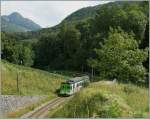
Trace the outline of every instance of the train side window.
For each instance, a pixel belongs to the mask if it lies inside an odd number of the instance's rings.
[[[77,87],[82,85],[81,84],[81,83],[77,83]]]

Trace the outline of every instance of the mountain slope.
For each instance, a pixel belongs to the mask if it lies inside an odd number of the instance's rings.
[[[82,8],[76,11],[69,15],[63,20],[62,21],[61,23],[52,27],[44,28],[41,29],[37,31],[34,31],[28,32],[28,34],[30,37],[36,37],[36,36],[41,34],[41,35],[46,33],[57,32],[59,31],[62,25],[62,23],[63,25],[65,21],[67,24],[78,23],[78,22],[86,20],[86,19],[94,17],[96,14],[97,9],[99,9],[101,5],[96,5],[98,6],[88,7]],[[32,36],[31,35],[32,33]]]
[[[13,13],[7,16],[5,15],[1,16],[1,25],[2,31],[9,32],[22,32],[36,30],[41,29],[41,26],[40,26],[32,21],[32,20],[25,18],[18,13],[16,12]]]
[[[60,30],[60,28],[64,22],[68,24],[75,24],[79,22],[84,21],[90,18],[94,18],[97,13],[97,12],[100,8],[104,6],[108,6],[112,7],[114,5],[123,6],[124,4],[128,5],[129,4],[140,4],[140,2],[134,1],[117,1],[115,2],[111,2],[103,4],[97,5],[95,6],[82,8],[74,12],[69,15],[63,20],[62,21],[61,23],[55,26],[48,28],[44,28],[38,31],[39,34],[39,32],[41,33],[45,33],[56,32]],[[36,30],[34,33],[36,34]]]
[[[96,10],[102,5],[96,5],[98,6],[90,7],[86,7],[78,10],[71,14],[62,21],[62,22],[66,21],[67,22],[74,21],[78,21],[93,17],[95,16],[96,12]]]
[[[54,32],[59,30],[63,23],[66,22],[68,24],[74,23],[78,23],[78,22],[86,20],[86,19],[94,17],[96,15],[96,11],[100,8],[101,5],[96,5],[98,6],[88,7],[82,8],[74,12],[69,15],[63,20],[62,21],[61,23],[55,26],[48,28],[44,28],[39,31],[42,33],[51,32],[55,31]]]
[[[94,17],[96,14],[98,9],[99,9],[103,6],[108,6],[112,7],[114,5],[123,6],[124,4],[128,4],[126,5],[131,4],[140,4],[140,2],[134,1],[117,1],[115,2],[111,2],[103,4],[97,5],[95,6],[82,8],[74,12],[66,17],[61,23],[61,25],[64,21],[69,22],[76,22],[84,20],[90,18]]]

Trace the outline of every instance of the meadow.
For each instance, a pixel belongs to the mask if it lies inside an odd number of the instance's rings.
[[[2,61],[1,64],[1,78],[2,94],[9,95],[48,95],[55,96],[55,92],[60,86],[61,82],[69,78],[70,77],[58,74],[51,73],[44,71],[36,69],[23,66],[21,66],[6,62],[7,61]],[[19,88],[19,93],[17,90],[17,78],[18,76]]]

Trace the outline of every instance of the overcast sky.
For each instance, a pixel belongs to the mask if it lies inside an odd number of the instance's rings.
[[[84,7],[91,6],[95,6],[95,5],[107,3],[109,1],[1,1],[1,14],[3,15],[7,15],[13,12],[18,12],[23,16],[32,20],[43,27],[50,27],[58,24],[59,23],[66,17],[70,14],[79,9]]]

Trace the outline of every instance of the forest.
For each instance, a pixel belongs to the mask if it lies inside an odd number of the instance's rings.
[[[117,79],[118,81],[126,83],[130,82],[139,85],[148,86],[148,75],[149,59],[148,55],[149,41],[149,2],[134,2],[131,4],[127,2],[122,2],[120,3],[116,2],[108,4],[104,4],[97,9],[95,15],[82,20],[72,21],[64,21],[58,26],[54,28],[45,29],[36,31],[32,31],[20,33],[13,33],[1,32],[1,58],[15,64],[17,64],[47,70],[58,70],[75,71],[93,74],[109,80]],[[82,16],[81,12],[78,17]]]

